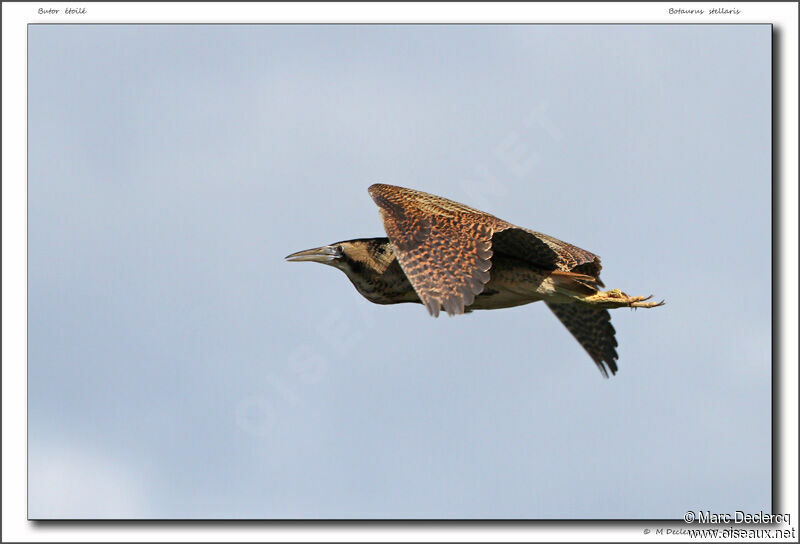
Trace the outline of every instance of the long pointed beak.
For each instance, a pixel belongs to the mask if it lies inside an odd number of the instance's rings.
[[[309,261],[329,264],[340,256],[340,253],[336,247],[327,246],[297,252],[289,255],[285,259],[291,262],[298,262]]]

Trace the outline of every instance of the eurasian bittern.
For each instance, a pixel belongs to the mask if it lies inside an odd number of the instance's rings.
[[[616,373],[617,344],[608,309],[621,307],[648,308],[659,306],[665,302],[647,302],[651,297],[629,296],[619,290],[599,291],[604,285],[599,278],[601,267],[599,256],[544,234],[510,224],[494,216],[444,198],[413,190],[384,184],[374,184],[369,189],[370,195],[379,207],[388,238],[354,239],[291,254],[286,260],[321,262],[342,270],[361,294],[370,301],[381,305],[408,302],[422,303],[435,318],[443,308],[450,316],[475,310],[506,308],[543,300],[585,349],[605,376]]]

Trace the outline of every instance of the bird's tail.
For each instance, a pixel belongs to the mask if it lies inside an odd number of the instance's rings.
[[[602,285],[597,277],[588,275],[565,271],[560,271],[556,270],[551,273],[551,277],[557,289],[565,291],[565,294],[579,294],[590,295],[595,294],[598,290],[598,286]]]

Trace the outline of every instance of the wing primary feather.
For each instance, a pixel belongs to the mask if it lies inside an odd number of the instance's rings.
[[[618,355],[616,351],[617,343],[615,336],[615,330],[611,322],[608,310],[588,307],[570,303],[558,304],[548,302],[547,305],[587,352],[605,377],[609,377],[609,370],[612,375],[616,373],[618,369],[616,362]]]

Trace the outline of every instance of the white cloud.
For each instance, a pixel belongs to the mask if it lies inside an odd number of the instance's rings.
[[[28,497],[29,515],[30,519],[77,518],[129,518],[148,517],[142,483],[131,466],[100,451],[81,445],[60,441],[32,442],[29,449]]]

